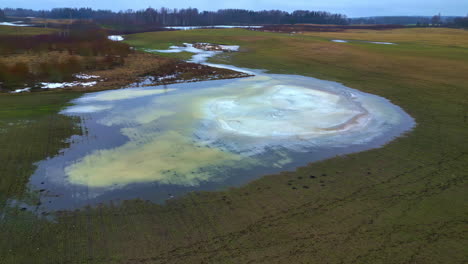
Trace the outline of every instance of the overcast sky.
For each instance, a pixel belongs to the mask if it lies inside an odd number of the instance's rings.
[[[278,9],[288,11],[300,9],[326,11],[345,14],[349,17],[393,15],[432,15],[438,13],[449,16],[460,15],[464,16],[468,14],[468,0],[328,0],[324,1],[320,0],[220,0],[137,0],[130,1],[126,0],[15,0],[0,0],[0,7],[16,7],[36,9],[48,9],[56,7],[91,7],[97,9],[109,9],[113,10],[140,9],[150,7],[157,8],[161,7],[176,8],[182,8],[193,7],[202,10],[214,10],[228,8],[237,8],[257,10],[272,9]]]

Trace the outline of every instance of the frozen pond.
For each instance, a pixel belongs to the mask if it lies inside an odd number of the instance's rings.
[[[191,83],[155,87],[135,88],[89,93],[74,101],[74,105],[63,110],[62,114],[82,117],[83,128],[87,131],[86,135],[71,138],[72,146],[57,156],[39,163],[38,169],[31,179],[31,185],[48,191],[41,204],[48,209],[76,208],[80,206],[113,200],[139,198],[159,202],[196,190],[215,190],[243,184],[263,175],[293,169],[311,162],[353,152],[379,147],[412,128],[415,124],[410,116],[384,98],[354,90],[338,83],[294,75],[268,74],[258,70],[242,69],[227,65],[213,65],[251,73],[256,76],[249,78]],[[189,51],[195,53],[193,61],[205,63],[207,58],[220,52],[199,50],[190,45],[183,47],[172,47],[171,52]]]

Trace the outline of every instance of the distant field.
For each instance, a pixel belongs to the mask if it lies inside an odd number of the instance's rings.
[[[28,27],[7,26],[4,26],[0,25],[0,35],[31,35],[50,34],[56,32],[58,31],[55,29],[46,28]]]
[[[72,24],[72,23],[80,21],[79,19],[56,19],[32,18],[31,21],[32,23],[43,24],[50,24],[48,23],[56,24],[60,24],[65,25]]]
[[[374,30],[363,30],[357,29],[347,30],[343,32],[329,32],[325,33],[317,32],[310,32],[304,33],[304,35],[336,39],[363,40],[375,41],[396,42],[408,44],[412,43],[420,45],[427,45],[432,46],[436,45],[440,46],[455,47],[468,48],[468,30],[453,29],[445,28],[412,28],[410,29],[405,29],[383,30],[378,31]]]
[[[17,207],[3,211],[0,222],[0,254],[4,263],[313,263],[464,263],[468,258],[466,220],[468,145],[468,33],[462,30],[436,29],[405,29],[378,31],[364,30],[334,33],[280,34],[236,29],[223,30],[202,30],[146,33],[126,36],[126,41],[138,48],[162,49],[185,42],[209,42],[241,45],[241,52],[218,56],[213,61],[266,70],[276,73],[300,74],[340,82],[350,87],[385,97],[401,107],[416,119],[417,126],[412,132],[381,148],[311,164],[296,171],[267,176],[244,186],[217,192],[193,193],[164,205],[158,205],[142,201],[132,201],[76,211],[53,213],[53,221],[47,221]],[[59,108],[80,94],[62,93],[36,101],[31,97],[0,97],[0,126],[5,132],[0,132],[0,149],[10,151],[1,153],[3,162],[21,164],[16,182],[10,177],[8,183],[2,182],[14,197],[30,198],[32,207],[39,192],[25,192],[24,182],[34,167],[29,163],[57,154],[60,147],[67,147],[60,142],[74,132],[74,122],[56,114]],[[332,39],[394,42],[398,45],[380,45],[362,42],[332,43]],[[19,127],[8,133],[8,123]],[[38,118],[48,121],[34,127]]]

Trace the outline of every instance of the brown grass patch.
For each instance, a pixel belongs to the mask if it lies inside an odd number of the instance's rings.
[[[141,77],[151,76],[156,77],[162,77],[177,74],[177,77],[169,79],[164,82],[151,84],[152,85],[163,85],[173,83],[180,81],[196,81],[218,79],[228,79],[248,76],[248,75],[225,69],[221,69],[193,63],[189,63],[182,61],[156,55],[152,54],[136,52],[127,57],[124,65],[113,69],[97,71],[86,72],[87,74],[100,76],[104,81],[90,88],[84,88],[76,87],[71,89],[76,90],[83,90],[90,91],[116,89],[124,87],[138,82]]]

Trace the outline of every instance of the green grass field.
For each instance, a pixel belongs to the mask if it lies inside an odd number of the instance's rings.
[[[275,73],[292,73],[341,82],[350,87],[385,97],[401,107],[416,119],[417,126],[413,131],[381,148],[314,163],[295,171],[266,176],[247,185],[218,192],[193,193],[164,205],[158,205],[138,200],[80,210],[54,213],[52,222],[17,208],[4,209],[0,217],[0,263],[372,263],[465,263],[468,258],[467,221],[468,107],[468,35],[466,31],[441,29],[416,34],[412,31],[342,32],[339,38],[378,41],[394,41],[399,45],[378,45],[358,42],[348,43],[333,43],[328,40],[337,38],[336,33],[305,34],[290,35],[234,29],[230,30],[204,30],[146,33],[127,36],[127,42],[139,48],[159,49],[186,42],[209,42],[241,45],[241,52],[219,57],[212,60],[244,67],[265,69]],[[76,132],[76,122],[56,114],[58,109],[78,94],[54,93],[35,100],[31,96],[0,96],[0,116],[2,120],[0,138],[3,162],[0,186],[3,197],[35,197],[26,189],[25,182],[33,167],[30,163],[56,154],[62,145],[61,140]],[[5,122],[16,124],[12,130]],[[36,120],[31,123],[20,120]]]
[[[68,146],[64,141],[71,136],[75,134],[80,134],[81,130],[77,124],[80,121],[56,113],[67,104],[70,100],[79,96],[79,93],[34,93],[36,94],[14,95],[0,95],[0,150],[0,159],[2,162],[0,168],[0,208],[2,208],[7,199],[12,199],[23,200],[31,195],[26,190],[29,178],[36,168],[34,163],[42,160],[46,157],[56,156],[59,150]]]

